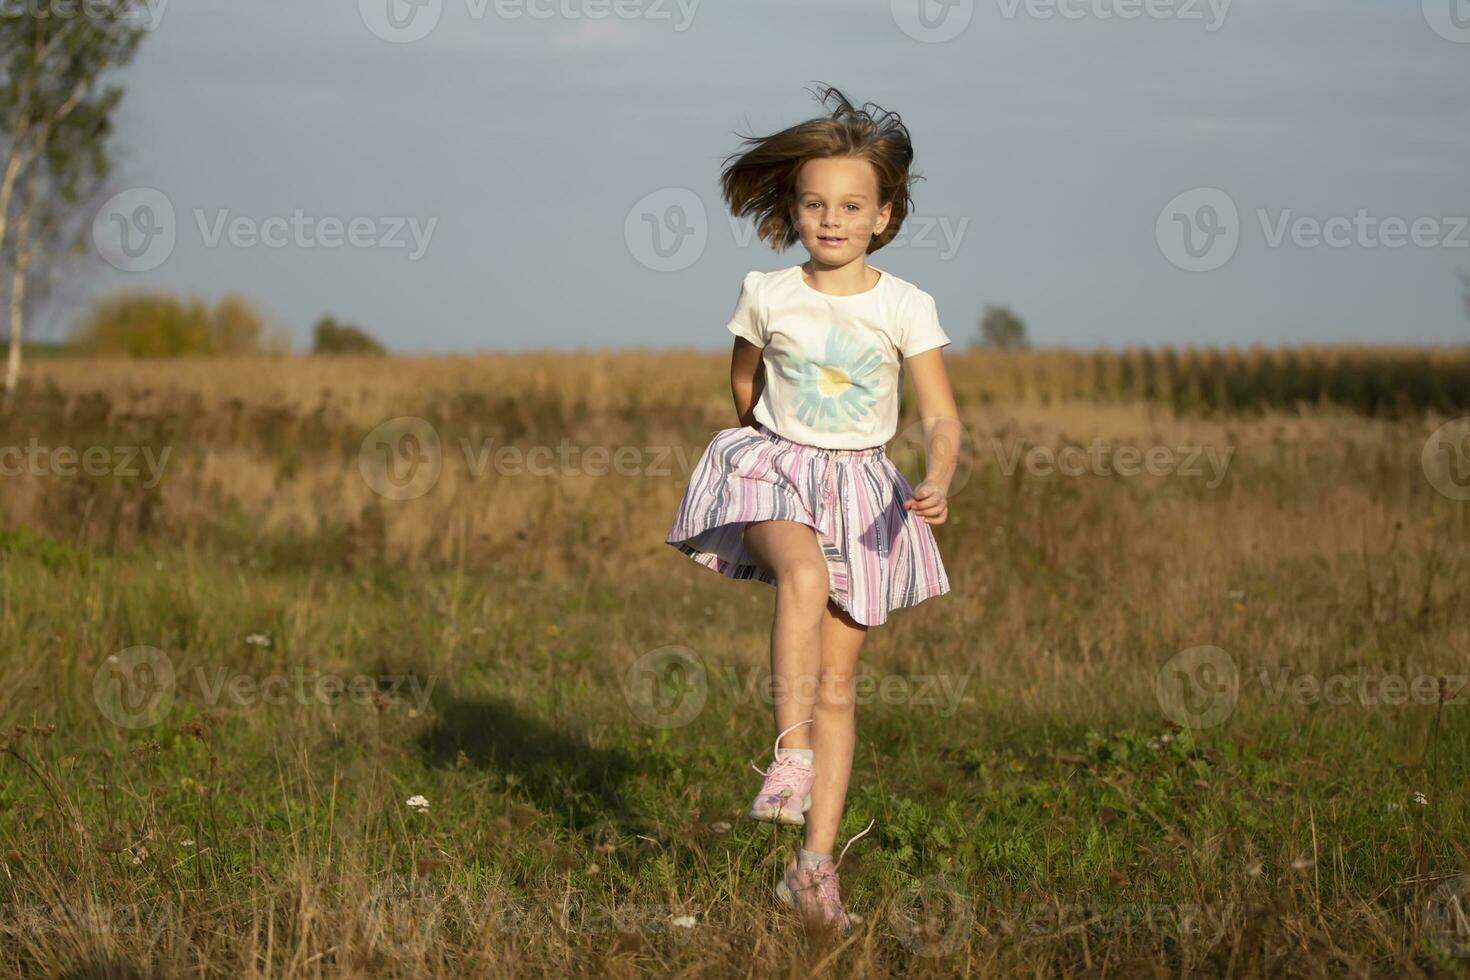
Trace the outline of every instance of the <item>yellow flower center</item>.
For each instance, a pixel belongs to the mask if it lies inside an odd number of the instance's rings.
[[[817,387],[824,396],[835,397],[840,395],[853,384],[848,372],[841,368],[823,366],[819,368]]]

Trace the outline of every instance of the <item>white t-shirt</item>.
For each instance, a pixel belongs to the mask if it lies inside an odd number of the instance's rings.
[[[927,292],[881,269],[879,283],[865,292],[844,296],[829,295],[807,284],[800,265],[767,273],[748,272],[727,330],[762,348],[766,384],[753,410],[754,417],[776,433],[792,441],[825,448],[857,449],[885,445],[896,431],[902,385],[902,358],[952,343],[939,323],[935,301]]]

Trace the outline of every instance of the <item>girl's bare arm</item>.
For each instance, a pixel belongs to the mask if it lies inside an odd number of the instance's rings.
[[[947,516],[947,493],[958,464],[962,433],[962,429],[941,348],[933,348],[905,359],[905,373],[912,379],[917,399],[917,408],[924,434],[926,450],[926,473],[922,484],[914,489],[918,503],[909,509],[916,509],[933,523],[943,523]],[[933,500],[922,499],[930,496],[923,484],[930,484],[938,491]]]
[[[761,373],[763,348],[755,346],[745,339],[736,337],[732,351],[730,377],[731,389],[739,425],[748,426],[754,424],[753,409],[759,397],[764,378]]]

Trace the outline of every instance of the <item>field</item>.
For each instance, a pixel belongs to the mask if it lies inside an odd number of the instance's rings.
[[[775,901],[771,888],[800,831],[741,821],[774,735],[766,689],[772,588],[715,576],[662,543],[689,468],[713,431],[733,424],[725,357],[688,352],[419,358],[48,359],[35,363],[14,411],[0,426],[0,671],[0,974],[36,976],[524,976],[1465,975],[1470,951],[1462,901],[1470,885],[1470,469],[1455,469],[1469,396],[1463,353],[1330,351],[1157,363],[1060,353],[957,353],[948,361],[971,442],[939,537],[953,592],[896,614],[864,646],[853,782],[839,843],[877,819],[842,864],[844,897],[863,921],[845,938],[808,933]],[[913,481],[922,471],[909,403],[891,454]]]

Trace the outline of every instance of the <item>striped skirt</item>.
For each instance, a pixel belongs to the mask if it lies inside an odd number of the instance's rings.
[[[718,430],[695,466],[665,541],[700,564],[731,578],[776,582],[745,548],[742,532],[748,522],[777,519],[798,521],[814,528],[827,561],[830,597],[858,623],[868,626],[883,624],[892,609],[908,607],[949,591],[949,583],[931,527],[902,506],[913,490],[881,446],[857,450],[832,450],[791,442],[757,421],[754,425]]]

